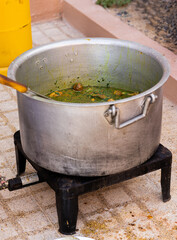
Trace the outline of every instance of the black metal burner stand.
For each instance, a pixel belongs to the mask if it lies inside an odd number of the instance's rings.
[[[14,134],[14,140],[16,153],[17,173],[18,176],[24,172],[26,164],[26,158],[36,170],[40,180],[39,182],[46,181],[49,185],[55,192],[56,196],[56,202],[59,224],[59,231],[64,234],[74,234],[76,230],[76,226],[78,211],[78,196],[85,193],[94,191],[104,187],[124,181],[139,176],[143,175],[147,173],[161,169],[161,179],[162,195],[164,203],[170,199],[170,185],[171,173],[172,155],[170,151],[162,145],[159,146],[156,152],[149,160],[142,164],[126,171],[119,173],[111,175],[98,177],[87,177],[69,176],[49,171],[41,167],[34,163],[27,157],[23,151],[21,144],[20,137],[20,133],[19,131]]]

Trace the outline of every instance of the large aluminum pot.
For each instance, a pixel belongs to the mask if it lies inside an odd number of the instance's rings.
[[[61,89],[71,87],[77,80],[84,85],[111,86],[141,92],[140,94],[129,98],[112,102],[83,104],[58,102],[38,97],[29,93],[18,93],[18,104],[21,138],[24,151],[31,160],[43,167],[50,170],[64,174],[86,176],[98,176],[112,174],[129,169],[146,161],[156,150],[159,144],[161,130],[162,108],[162,86],[168,78],[169,74],[169,66],[164,57],[154,50],[136,43],[114,39],[96,38],[90,39],[81,39],[58,42],[36,48],[28,51],[13,61],[9,68],[8,76],[17,81],[28,85],[31,89],[43,94],[48,93],[50,89]]]

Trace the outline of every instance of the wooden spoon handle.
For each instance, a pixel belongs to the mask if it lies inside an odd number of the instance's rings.
[[[0,82],[1,84],[9,86],[13,88],[22,93],[23,93],[27,92],[28,88],[24,85],[13,80],[5,76],[0,74]]]

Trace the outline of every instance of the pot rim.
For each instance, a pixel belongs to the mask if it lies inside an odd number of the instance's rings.
[[[47,50],[55,49],[57,47],[72,46],[80,44],[85,44],[89,45],[98,44],[102,45],[111,44],[129,48],[134,49],[147,55],[153,58],[159,63],[163,70],[163,74],[159,82],[151,88],[137,95],[130,97],[114,101],[109,102],[95,103],[77,103],[63,102],[47,99],[37,96],[32,96],[28,93],[19,93],[31,98],[32,98],[38,101],[55,104],[64,105],[74,106],[78,107],[97,106],[104,106],[111,105],[128,102],[133,100],[138,99],[152,93],[162,86],[167,80],[169,76],[170,72],[170,66],[166,58],[159,53],[155,50],[151,48],[135,42],[131,41],[114,39],[115,38],[103,38],[82,38],[78,39],[66,40],[58,42],[55,42],[39,46],[31,49],[18,56],[10,65],[8,69],[8,77],[16,81],[16,72],[20,65],[29,58],[34,56]]]

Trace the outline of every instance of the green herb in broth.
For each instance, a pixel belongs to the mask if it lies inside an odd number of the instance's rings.
[[[67,102],[76,103],[97,103],[102,102],[113,101],[126,98],[138,94],[138,92],[127,91],[120,89],[110,87],[106,87],[90,86],[82,87],[80,83],[78,84],[74,84],[73,88],[70,88],[57,91],[53,91],[52,93],[47,94],[47,96],[57,101]]]

